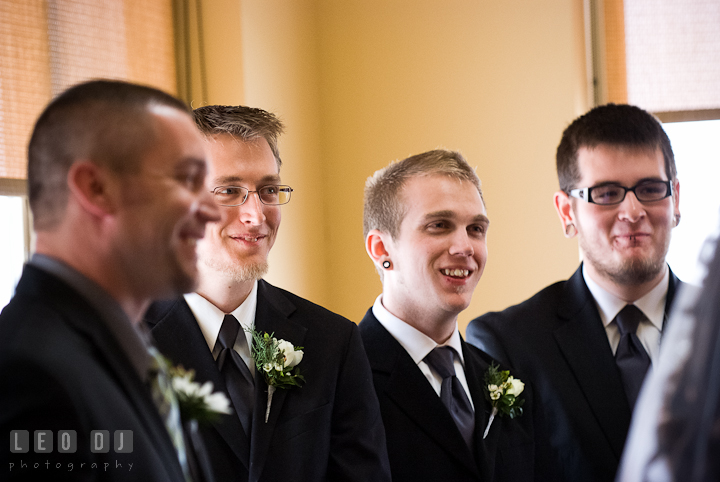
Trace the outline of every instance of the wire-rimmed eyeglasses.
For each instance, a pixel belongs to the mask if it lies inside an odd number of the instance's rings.
[[[250,193],[257,193],[260,201],[266,205],[283,205],[289,202],[293,190],[290,186],[284,185],[270,185],[264,186],[257,190],[252,190],[239,186],[218,186],[211,191],[216,204],[220,206],[239,206],[245,203],[248,198]]]
[[[664,199],[672,195],[672,185],[671,181],[651,180],[653,181],[643,181],[630,188],[616,184],[608,184],[599,186],[574,189],[569,192],[570,196],[583,200],[587,202],[602,205],[611,205],[618,204],[624,201],[627,192],[633,192],[639,202],[652,202]]]

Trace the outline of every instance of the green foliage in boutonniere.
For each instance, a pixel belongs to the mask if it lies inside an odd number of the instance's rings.
[[[524,383],[518,379],[511,376],[509,371],[500,371],[497,365],[491,364],[485,375],[485,385],[484,390],[486,398],[497,411],[502,415],[507,415],[511,418],[522,415],[523,411],[522,406],[525,400],[518,398],[524,389]]]
[[[222,414],[231,414],[230,403],[224,392],[213,392],[213,383],[208,381],[202,385],[194,381],[195,372],[179,367],[169,367],[169,373],[171,377],[172,388],[177,398],[180,410],[181,420],[186,421],[195,420],[200,424],[207,424],[218,420]]]
[[[268,386],[268,399],[265,418],[267,424],[273,395],[277,388],[287,389],[294,387],[301,387],[305,380],[297,366],[302,360],[304,354],[301,347],[296,347],[286,340],[276,338],[271,334],[266,333],[262,334],[251,328],[252,340],[251,352],[258,373],[262,374]]]
[[[485,438],[496,415],[508,415],[511,419],[518,416],[522,415],[523,411],[522,406],[525,400],[518,397],[524,389],[524,382],[511,376],[509,371],[500,371],[497,365],[491,364],[486,373],[484,379],[485,383],[484,390],[485,396],[493,408],[486,428],[483,437]]]
[[[263,376],[268,386],[285,389],[293,387],[300,387],[304,379],[297,365],[302,361],[303,355],[302,347],[294,347],[289,341],[275,339],[273,334],[264,333],[263,335],[252,329],[253,340],[251,352],[257,369]]]

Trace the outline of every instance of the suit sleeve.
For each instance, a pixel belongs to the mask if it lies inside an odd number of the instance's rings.
[[[373,387],[371,370],[361,341],[358,328],[353,324],[344,361],[340,370],[332,418],[332,428],[331,445],[327,477],[327,481],[360,482],[382,482],[391,480],[387,454],[385,434],[378,400]]]
[[[80,415],[70,397],[61,385],[45,371],[30,363],[16,363],[0,364],[0,383],[4,393],[0,398],[0,430],[6,437],[14,430],[29,431],[29,449],[27,453],[11,453],[5,448],[1,457],[2,470],[7,471],[3,480],[38,480],[44,478],[61,481],[88,481],[95,480],[97,471],[81,470],[81,463],[88,467],[93,463],[99,463],[97,457],[84,447],[89,447],[89,434],[80,420]],[[60,430],[75,430],[79,449],[73,454],[58,454],[57,435]],[[33,438],[35,430],[51,431],[47,441],[52,447],[52,453],[34,453],[34,442]]]
[[[495,327],[503,321],[497,313],[489,313],[472,320],[469,324],[466,330],[466,336],[467,342],[477,347],[502,364],[512,366],[498,330]]]

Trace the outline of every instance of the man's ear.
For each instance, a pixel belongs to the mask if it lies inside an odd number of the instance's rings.
[[[387,244],[390,238],[389,234],[380,231],[376,229],[373,229],[367,234],[365,243],[366,251],[376,266],[382,266],[383,261],[390,260],[390,255]]]
[[[563,231],[566,237],[571,238],[577,234],[577,227],[571,200],[567,194],[563,191],[557,191],[554,195],[554,205],[560,219]]]
[[[68,172],[67,181],[71,195],[82,208],[93,216],[102,217],[114,213],[116,209],[116,205],[113,193],[113,178],[107,170],[89,161],[78,161],[73,163]]]

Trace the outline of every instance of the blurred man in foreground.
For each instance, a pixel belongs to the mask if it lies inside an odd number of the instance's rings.
[[[206,222],[218,220],[218,211],[204,185],[206,171],[205,150],[202,139],[184,103],[156,89],[115,81],[93,81],[70,88],[49,104],[36,123],[29,146],[28,180],[30,201],[37,237],[36,252],[24,269],[14,297],[0,315],[0,432],[12,442],[4,451],[2,469],[10,479],[37,480],[185,481],[192,477],[176,401],[156,350],[148,343],[140,318],[152,299],[182,293],[196,286],[196,241],[203,237]]]

